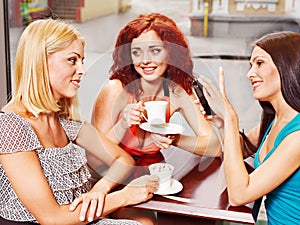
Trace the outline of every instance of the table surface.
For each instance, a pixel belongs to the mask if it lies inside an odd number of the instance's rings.
[[[133,206],[133,207],[143,209],[152,210],[161,213],[199,218],[213,220],[218,220],[236,222],[248,224],[255,224],[255,220],[252,213],[254,202],[245,206],[234,207],[229,205],[228,198],[223,169],[223,166],[221,158],[203,157],[203,159],[184,174],[179,177],[174,176],[174,178],[178,180],[182,183],[183,187],[182,191],[176,194],[170,195],[175,197],[175,199],[170,199],[166,197],[158,195],[154,195],[152,199],[147,202]],[[186,163],[179,163],[174,167],[179,171],[183,171]],[[185,198],[182,200],[187,200],[190,202],[180,201],[176,200],[176,197],[180,197]]]

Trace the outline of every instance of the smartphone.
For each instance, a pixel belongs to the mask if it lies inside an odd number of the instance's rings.
[[[197,80],[194,80],[193,84],[193,88],[194,92],[197,97],[199,101],[203,107],[207,115],[213,115],[214,113],[211,109],[203,93],[203,87],[201,83]]]

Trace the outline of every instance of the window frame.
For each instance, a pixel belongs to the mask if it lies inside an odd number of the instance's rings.
[[[11,70],[10,49],[9,33],[8,4],[8,0],[7,0],[0,1],[0,55],[0,104],[1,108],[10,100],[12,88],[11,81]]]

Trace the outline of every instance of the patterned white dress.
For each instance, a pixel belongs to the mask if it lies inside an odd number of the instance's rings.
[[[69,204],[76,198],[82,194],[87,192],[91,189],[91,185],[90,181],[91,175],[88,169],[86,160],[83,149],[74,143],[74,142],[83,123],[78,121],[73,121],[60,118],[60,122],[70,142],[64,148],[44,148],[39,141],[37,135],[29,122],[18,115],[14,113],[0,113],[0,154],[5,154],[14,153],[20,151],[36,151],[46,178],[57,202],[61,205],[65,204]],[[28,211],[17,197],[0,163],[0,217],[12,221],[26,222],[26,221],[38,223],[34,217]],[[124,224],[137,225],[141,223],[129,220],[102,219],[90,224],[112,225],[117,224]]]

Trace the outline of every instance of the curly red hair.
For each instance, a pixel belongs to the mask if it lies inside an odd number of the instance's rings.
[[[113,64],[110,69],[111,74],[110,79],[119,79],[129,92],[136,94],[142,92],[139,82],[132,82],[140,78],[140,76],[134,68],[131,56],[131,44],[133,39],[139,37],[143,32],[151,30],[155,31],[157,35],[161,38],[168,53],[168,68],[164,76],[172,87],[173,82],[180,85],[188,94],[192,94],[192,83],[194,78],[193,73],[193,64],[189,47],[184,35],[173,20],[159,13],[150,13],[152,14],[141,15],[127,24],[119,33],[113,54]]]

